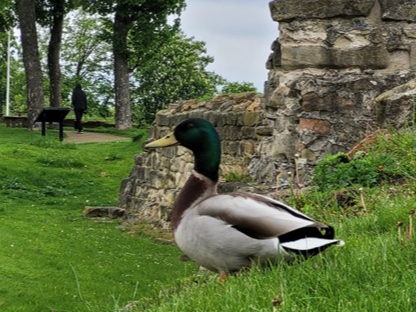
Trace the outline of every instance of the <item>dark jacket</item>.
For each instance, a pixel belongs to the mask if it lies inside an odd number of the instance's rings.
[[[87,98],[85,92],[81,89],[81,85],[78,84],[75,88],[72,94],[72,105],[74,108],[75,109],[82,109],[86,110],[87,108]]]

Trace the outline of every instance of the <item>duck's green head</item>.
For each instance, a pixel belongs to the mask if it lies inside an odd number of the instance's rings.
[[[188,119],[176,126],[173,132],[158,140],[145,145],[146,148],[152,148],[172,146],[179,144],[189,149],[194,153],[195,159],[195,170],[199,173],[204,175],[214,181],[218,181],[218,173],[220,161],[220,156],[221,152],[220,147],[220,140],[217,132],[211,123],[207,120],[196,118]]]

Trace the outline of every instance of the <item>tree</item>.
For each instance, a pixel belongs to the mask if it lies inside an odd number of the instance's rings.
[[[14,0],[0,0],[0,33],[6,32],[11,29],[10,28],[14,26],[16,21],[15,10],[15,5],[13,1]]]
[[[108,0],[106,1],[84,3],[89,9],[107,18],[110,14],[114,14],[112,43],[113,45],[114,67],[115,111],[115,121],[117,129],[126,129],[131,127],[130,88],[129,82],[130,70],[129,63],[131,55],[130,52],[130,42],[137,46],[146,47],[148,43],[152,42],[153,38],[160,28],[166,25],[168,16],[180,13],[184,6],[185,0],[144,0],[140,1],[130,0]],[[135,50],[135,54],[145,52]],[[127,39],[130,38],[131,42]]]
[[[26,75],[27,93],[28,117],[29,129],[33,129],[33,127],[35,120],[44,106],[44,100],[43,77],[39,55],[36,25],[35,1],[29,0],[17,0],[17,13],[20,27],[23,56],[23,61]]]
[[[158,38],[154,38],[153,46],[149,47],[145,53],[134,53],[137,57],[137,64],[134,74],[137,85],[133,92],[134,110],[137,119],[141,117],[148,123],[153,121],[157,111],[167,107],[168,104],[188,99],[199,98],[206,96],[212,97],[215,94],[217,86],[225,82],[220,76],[206,70],[207,66],[215,60],[206,54],[205,43],[192,38],[188,38],[180,31],[178,27],[174,27],[170,33],[166,32]]]
[[[51,107],[61,107],[62,80],[61,76],[60,55],[64,19],[66,12],[66,8],[70,5],[64,0],[49,0],[47,1],[37,1],[36,12],[37,20],[41,25],[49,27],[50,35],[48,47],[47,58],[49,82],[49,99]]]
[[[111,108],[114,107],[113,69],[112,64],[112,45],[106,40],[106,30],[107,32],[106,20],[100,18],[96,15],[89,15],[81,11],[75,11],[64,25],[64,33],[61,58],[63,78],[63,92],[64,98],[67,98],[74,87],[76,83],[81,83],[88,96],[89,112],[104,117],[109,117]]]
[[[130,100],[129,77],[129,68],[128,63],[129,59],[128,50],[127,38],[134,16],[134,12],[129,12],[130,8],[128,3],[119,0],[116,5],[113,32],[113,40],[114,74],[115,98],[116,107],[115,114],[116,129],[127,129],[131,128],[131,113]]]
[[[228,94],[233,94],[245,92],[257,92],[257,90],[253,83],[247,82],[226,82],[223,86],[221,92],[221,93]]]

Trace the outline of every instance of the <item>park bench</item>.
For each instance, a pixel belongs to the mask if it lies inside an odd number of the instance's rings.
[[[7,127],[27,127],[28,125],[28,118],[24,116],[3,116],[3,120],[5,121]]]

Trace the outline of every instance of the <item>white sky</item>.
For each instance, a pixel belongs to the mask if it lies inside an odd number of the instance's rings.
[[[267,72],[265,64],[271,51],[270,47],[272,43],[278,36],[278,24],[271,19],[268,4],[270,0],[187,0],[187,7],[181,16],[182,29],[187,36],[206,43],[207,54],[214,57],[214,63],[207,68],[230,81],[251,82],[257,87],[258,91],[263,92],[263,85],[267,78]]]

